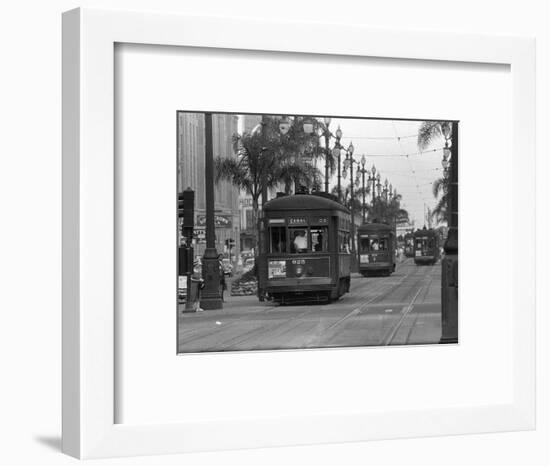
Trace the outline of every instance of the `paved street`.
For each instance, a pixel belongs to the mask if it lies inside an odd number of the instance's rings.
[[[416,266],[410,258],[397,265],[397,271],[389,277],[353,277],[350,292],[334,303],[321,305],[278,306],[271,303],[260,303],[256,297],[226,297],[223,310],[194,313],[179,313],[178,347],[181,352],[259,350],[302,348],[427,344],[438,343],[441,333],[441,306],[440,302],[441,284],[441,265],[427,266]]]

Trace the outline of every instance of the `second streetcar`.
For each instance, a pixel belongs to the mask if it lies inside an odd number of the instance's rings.
[[[395,271],[396,264],[395,261],[396,237],[395,231],[393,227],[384,223],[367,223],[358,227],[357,235],[359,272],[364,276],[377,275],[375,274],[389,275]]]

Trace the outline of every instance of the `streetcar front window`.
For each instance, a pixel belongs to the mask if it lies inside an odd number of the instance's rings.
[[[298,228],[289,228],[290,242],[290,253],[304,253],[308,252],[309,245],[308,244],[308,240],[307,229],[303,227]]]
[[[310,231],[310,244],[311,242],[313,252],[324,252],[328,251],[328,227],[313,227]]]
[[[377,236],[372,237],[366,236],[361,236],[360,241],[360,252],[372,252],[387,251],[389,244],[389,240],[386,236],[381,238]]]
[[[388,249],[388,238],[380,238],[379,241],[379,251],[387,251]]]
[[[270,227],[270,253],[287,253],[286,229],[285,225],[280,227]]]
[[[427,255],[427,251],[433,248],[434,246],[434,239],[425,237],[423,238],[416,238],[415,249],[424,253],[424,251]]]

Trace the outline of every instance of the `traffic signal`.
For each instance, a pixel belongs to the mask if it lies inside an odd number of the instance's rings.
[[[181,194],[182,198],[183,216],[183,228],[186,229],[188,228],[191,229],[194,227],[194,191],[188,188]]]
[[[179,193],[178,196],[178,218],[183,218],[184,216],[184,202],[183,193]]]

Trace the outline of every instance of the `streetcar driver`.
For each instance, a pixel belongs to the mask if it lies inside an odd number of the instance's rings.
[[[307,246],[308,248],[307,241],[306,232],[303,230],[298,230],[295,234],[294,241],[293,241],[296,252],[300,253],[303,252],[307,252]]]

